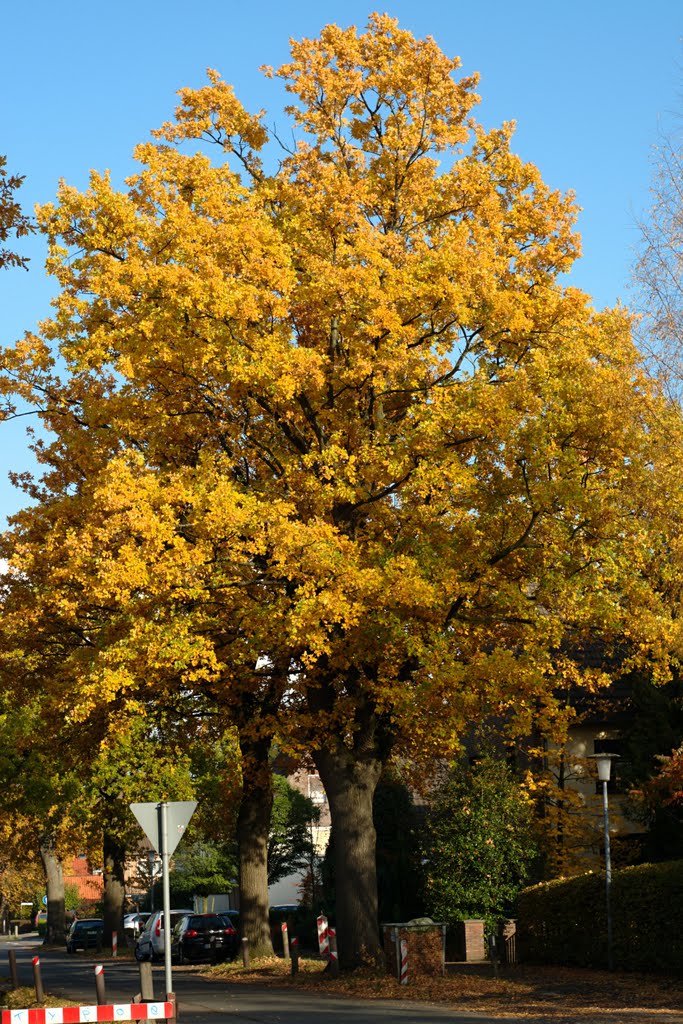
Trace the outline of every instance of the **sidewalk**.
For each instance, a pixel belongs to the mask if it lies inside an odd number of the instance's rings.
[[[0,945],[14,946],[23,945],[31,945],[29,946],[42,945],[43,939],[39,936],[37,931],[32,931],[23,933],[16,936],[12,935],[0,934]]]
[[[242,984],[292,988],[330,997],[343,996],[350,999],[409,1004],[414,1003],[444,1008],[459,1014],[483,1015],[487,1020],[514,1019],[544,1024],[683,1024],[683,979],[679,977],[633,974],[572,968],[523,965],[500,966],[498,978],[494,978],[491,964],[448,964],[445,977],[409,977],[408,985],[399,985],[395,978],[360,970],[333,980],[319,970],[305,970],[295,978],[290,977],[282,961],[272,960],[247,972],[237,964],[209,969],[204,975],[216,980],[229,981],[238,991]]]

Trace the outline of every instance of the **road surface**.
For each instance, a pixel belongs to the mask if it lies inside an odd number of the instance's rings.
[[[422,1004],[345,999],[311,992],[208,980],[187,969],[173,969],[174,989],[178,1000],[180,1024],[447,1024],[486,1024],[491,1019],[484,1014],[459,1013]],[[94,966],[98,961],[93,957],[51,950],[43,950],[37,938],[27,937],[11,942],[11,948],[16,949],[20,984],[33,986],[32,957],[39,954],[44,988],[52,994],[89,1004],[95,1003]],[[128,1003],[139,989],[138,965],[132,960],[123,959],[119,961],[104,961],[107,1002]],[[163,1000],[163,966],[153,967],[155,999]],[[7,973],[7,953],[10,943],[0,940],[0,974]]]

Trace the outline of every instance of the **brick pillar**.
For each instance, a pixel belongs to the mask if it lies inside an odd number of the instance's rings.
[[[486,960],[486,952],[484,936],[484,920],[471,919],[463,922],[464,934],[464,959],[468,962],[474,962]]]

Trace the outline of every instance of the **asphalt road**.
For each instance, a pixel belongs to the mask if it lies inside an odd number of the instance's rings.
[[[192,971],[174,968],[173,978],[179,1009],[180,1024],[318,1024],[468,1024],[485,1024],[490,1018],[480,1014],[460,1014],[419,1004],[408,1005],[404,1002],[363,1001],[323,996],[313,993],[205,980]],[[26,937],[10,944],[16,950],[20,984],[33,985],[32,957],[39,954],[44,987],[49,993],[90,1004],[95,1003],[94,958],[42,950],[38,940]],[[117,962],[105,961],[106,1002],[125,1003],[139,990],[138,966],[134,961],[126,959]],[[153,967],[155,999],[163,1000],[163,966]],[[8,943],[3,940],[0,944],[0,974],[8,973],[7,956]]]

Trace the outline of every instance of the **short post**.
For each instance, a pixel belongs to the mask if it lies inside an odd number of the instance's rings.
[[[95,984],[97,1005],[106,1005],[104,969],[103,965],[95,965]]]
[[[118,935],[117,931],[112,931],[112,957],[116,959],[118,952]]]
[[[408,983],[408,945],[406,939],[400,939],[400,971],[399,980],[402,985]]]
[[[328,924],[328,920],[322,913],[317,919],[317,925],[319,949],[320,956],[325,958],[329,957],[329,945]]]
[[[297,936],[293,936],[291,942],[291,975],[294,976],[298,974],[299,968],[299,941]]]
[[[492,965],[493,976],[496,980],[498,977],[498,955],[496,935],[495,932],[492,932],[489,940],[489,949],[491,965]]]
[[[17,968],[16,951],[11,948],[8,952],[8,957],[12,990],[15,990],[19,988],[19,984]]]
[[[290,959],[289,937],[288,934],[288,927],[287,922],[282,922],[281,927],[283,946],[283,953],[285,961]]]
[[[43,1003],[45,1000],[44,988],[43,987],[39,956],[34,956],[32,959],[34,982],[36,994],[36,999],[38,1003]]]
[[[248,970],[250,966],[249,941],[247,937],[243,937],[241,941],[242,945],[242,953],[243,967]]]
[[[141,961],[139,964],[140,990],[141,996],[143,1002],[154,1002],[154,993],[152,967],[151,961]]]
[[[166,995],[166,1001],[172,1004],[172,1016],[167,1019],[167,1024],[176,1024],[178,1015],[176,995],[174,992],[168,992]]]
[[[336,978],[339,974],[339,968],[337,942],[336,929],[331,927],[328,929],[329,945],[329,963],[331,976]]]

